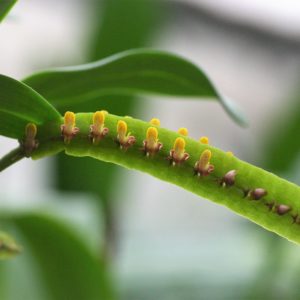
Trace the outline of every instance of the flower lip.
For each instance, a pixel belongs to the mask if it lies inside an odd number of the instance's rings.
[[[168,158],[173,165],[179,164],[185,161],[189,158],[189,154],[186,152],[185,151],[185,147],[186,143],[184,139],[181,137],[177,137],[174,143],[173,149],[171,149],[170,154],[168,157]]]
[[[97,144],[108,134],[109,130],[108,128],[104,127],[106,112],[104,111],[98,111],[93,114],[93,123],[90,127],[90,139],[92,140],[93,144]]]
[[[146,138],[143,143],[143,147],[142,149],[145,153],[148,156],[156,154],[162,147],[162,142],[161,144],[158,140],[158,132],[157,128],[153,127],[149,127],[147,130],[146,134]]]
[[[64,142],[65,144],[69,144],[73,137],[79,132],[79,128],[75,127],[75,121],[76,117],[74,113],[69,111],[67,111],[64,116],[64,124],[61,125],[61,133],[64,138]]]
[[[197,174],[199,176],[207,176],[214,171],[214,165],[210,164],[210,160],[212,155],[211,151],[209,149],[205,149],[201,154],[199,159],[195,164],[194,168],[195,174]]]
[[[122,120],[119,120],[117,124],[117,135],[116,142],[119,144],[120,148],[125,150],[125,151],[130,147],[136,142],[136,138],[128,133],[127,132],[128,127],[126,122]]]

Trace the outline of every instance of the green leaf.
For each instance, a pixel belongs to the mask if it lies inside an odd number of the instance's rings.
[[[266,140],[265,153],[265,167],[277,173],[283,173],[288,172],[297,167],[297,161],[299,160],[300,146],[299,131],[300,133],[300,91],[297,91],[296,95],[293,97],[292,101],[288,101],[284,113],[281,110],[276,120],[276,121],[269,130]],[[295,180],[295,176],[291,176],[291,180]]]
[[[25,127],[28,122],[31,122],[39,125],[52,120],[59,119],[60,115],[44,98],[27,85],[9,77],[0,74],[0,135],[15,138],[19,138],[23,136]]]
[[[0,259],[5,259],[10,258],[14,256],[19,253],[21,249],[20,246],[18,246],[13,238],[6,233],[1,231],[0,232]]]
[[[104,263],[99,260],[87,244],[85,238],[80,238],[81,234],[72,230],[77,226],[72,226],[60,218],[53,215],[53,213],[45,212],[41,208],[33,210],[1,212],[1,222],[10,227],[15,229],[24,246],[22,253],[15,261],[21,264],[18,269],[13,263],[6,262],[6,268],[1,272],[0,283],[8,275],[7,271],[15,272],[14,286],[22,286],[26,279],[16,275],[21,271],[22,266],[23,255],[33,257],[29,263],[30,268],[36,270],[36,274],[39,278],[31,278],[37,281],[30,287],[36,289],[35,294],[42,293],[44,296],[38,300],[50,299],[61,300],[70,299],[74,300],[89,299],[93,300],[113,298]],[[8,290],[6,294],[13,294],[14,296],[4,298],[10,300],[23,299],[19,294]],[[7,284],[3,286],[7,289],[11,285]],[[38,291],[41,286],[43,291]]]
[[[0,23],[3,20],[13,6],[17,1],[18,0],[1,0],[0,3]]]
[[[25,79],[24,82],[34,88],[53,104],[58,109],[66,109],[77,103],[85,101],[92,101],[101,96],[114,95],[157,94],[164,95],[194,97],[194,98],[205,97],[218,100],[234,120],[245,126],[245,121],[243,117],[232,105],[228,99],[220,95],[203,71],[198,67],[187,60],[175,55],[160,51],[143,49],[126,51],[96,62],[79,66],[60,68],[35,74]]]
[[[165,11],[164,6],[165,4],[158,0],[107,0],[101,1],[97,0],[98,4],[95,8],[95,19],[93,39],[91,45],[91,58],[95,60],[106,57],[113,54],[130,49],[144,47],[149,43],[149,38],[154,36],[160,26],[163,15]],[[102,13],[102,18],[98,18],[100,13]]]

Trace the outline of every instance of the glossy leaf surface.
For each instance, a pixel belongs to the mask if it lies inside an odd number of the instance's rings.
[[[86,101],[94,101],[101,96],[110,95],[160,94],[158,95],[179,96],[201,98],[205,97],[215,99],[219,101],[232,118],[241,124],[245,124],[245,120],[228,98],[221,96],[204,72],[197,66],[181,57],[165,52],[153,50],[141,49],[126,51],[96,62],[79,66],[60,68],[42,72],[33,75],[25,79],[24,82],[32,87],[40,93],[57,108],[65,110],[72,109],[72,105]]]
[[[27,123],[31,122],[39,125],[60,118],[60,115],[53,106],[47,102],[44,98],[27,85],[9,77],[0,74],[0,135],[15,138],[19,138],[23,136],[25,127]]]

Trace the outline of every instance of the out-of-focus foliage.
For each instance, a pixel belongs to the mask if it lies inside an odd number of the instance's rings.
[[[20,247],[11,236],[4,232],[0,231],[0,260],[3,259],[11,258],[12,257],[19,253],[20,253],[21,249]]]
[[[265,161],[265,167],[274,172],[281,174],[290,172],[300,159],[300,140],[299,136],[300,132],[300,92],[298,91],[294,97],[293,101],[288,101],[289,105],[286,106],[288,111],[280,112],[270,130],[270,135],[266,138]],[[294,180],[297,178],[294,176],[290,174],[288,179]]]
[[[1,224],[16,236],[22,245],[23,249],[22,254],[13,260],[1,262],[0,273],[0,286],[4,287],[0,290],[0,299],[15,300],[27,299],[46,300],[50,299],[61,300],[70,299],[74,300],[89,299],[113,299],[113,295],[109,284],[105,266],[100,260],[96,253],[90,245],[89,238],[84,236],[85,232],[72,224],[78,222],[75,216],[71,217],[73,212],[69,211],[69,216],[64,215],[60,212],[63,206],[51,204],[53,205],[28,210],[2,209],[1,216]],[[84,199],[84,205],[91,209],[89,199]],[[93,235],[91,231],[85,233]]]
[[[165,5],[162,1],[156,0],[105,0],[103,6],[101,17],[97,16],[94,25],[94,29],[93,40],[91,41],[90,56],[91,60],[97,60],[128,49],[143,47],[149,45],[149,41],[156,33],[160,26]],[[99,12],[100,4],[99,0],[99,8],[95,12]]]
[[[1,0],[0,3],[0,24],[1,22],[5,17],[13,6],[17,1],[18,0]]]
[[[267,300],[282,299],[300,299],[299,288],[294,285],[294,281],[298,282],[299,262],[294,261],[293,269],[286,270],[286,265],[287,259],[290,255],[290,245],[276,235],[270,235],[263,231],[259,233],[264,237],[264,244],[263,262],[255,277],[245,288],[245,299],[263,299]],[[300,140],[297,135],[300,131],[300,91],[290,93],[294,96],[288,96],[289,101],[281,99],[287,103],[284,110],[279,113],[267,130],[263,155],[263,163],[265,168],[281,176],[285,176],[292,181],[297,182],[300,173],[296,166],[300,156]],[[295,278],[294,280],[288,280],[284,285],[282,277],[286,277],[290,279]]]

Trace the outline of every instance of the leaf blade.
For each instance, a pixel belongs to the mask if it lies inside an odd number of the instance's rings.
[[[1,23],[3,19],[4,19],[11,9],[15,4],[18,1],[16,0],[2,0],[0,3],[0,23]]]
[[[90,48],[91,48],[91,53],[90,57],[94,60],[106,57],[113,54],[130,49],[135,48],[145,47],[155,35],[160,27],[164,15],[166,10],[165,6],[166,4],[158,0],[149,1],[147,0],[105,0],[96,2],[95,11],[97,11],[95,28]],[[98,16],[100,11],[103,14],[101,20]]]
[[[292,172],[297,170],[300,148],[300,139],[296,137],[300,130],[300,89],[296,90],[287,102],[286,97],[283,101],[287,103],[284,107],[284,109],[280,111],[274,120],[276,120],[269,129],[265,144],[264,167],[269,169],[274,172],[287,176],[290,180],[297,181],[297,175],[300,172]]]
[[[105,265],[103,261],[99,260],[96,256],[86,244],[86,239],[75,231],[75,227],[71,225],[60,217],[55,216],[53,212],[36,209],[16,211],[8,209],[5,213],[1,212],[1,222],[7,226],[14,228],[18,234],[20,239],[24,242],[23,254],[34,256],[34,263],[38,270],[39,280],[32,285],[36,290],[42,284],[44,295],[47,295],[47,299],[55,299],[59,300],[70,299],[113,299],[113,294],[108,277],[105,272]],[[24,258],[21,254],[16,260],[18,263]],[[19,281],[23,278],[16,278],[15,285]],[[8,263],[7,268],[11,267]],[[1,279],[5,276],[0,276]]]
[[[94,100],[101,96],[114,94],[118,95],[152,94],[156,94],[172,96],[199,97],[216,98],[238,123],[242,125],[246,124],[244,117],[240,115],[216,89],[210,80],[202,70],[192,63],[176,55],[167,53],[162,51],[143,49],[136,49],[123,52],[93,63],[72,67],[60,68],[35,74],[25,79],[24,82],[31,86],[44,96],[55,106],[60,109],[61,108],[71,107],[72,103],[77,103]]]
[[[38,125],[48,121],[54,120],[60,118],[60,113],[40,95],[27,85],[7,76],[0,74],[0,135],[15,138],[19,138],[23,136],[24,129],[27,123],[32,122]]]

